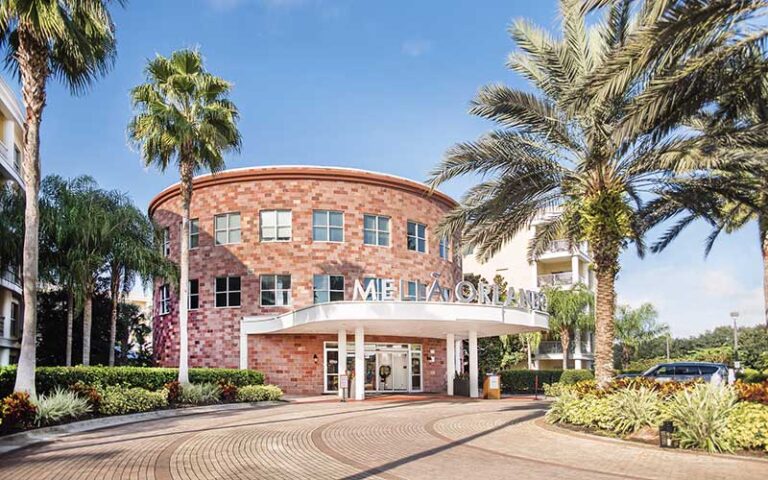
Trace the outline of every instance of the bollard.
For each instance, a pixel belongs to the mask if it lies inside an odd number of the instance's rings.
[[[539,379],[538,375],[535,375],[534,380],[534,400],[538,400],[537,391],[538,393],[538,385]]]

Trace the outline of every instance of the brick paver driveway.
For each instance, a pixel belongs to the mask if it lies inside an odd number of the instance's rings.
[[[201,479],[316,478],[356,479],[371,478],[396,479],[482,478],[549,479],[561,478],[698,479],[765,479],[768,475],[768,461],[665,451],[544,428],[537,422],[547,405],[527,400],[464,402],[435,398],[424,401],[376,401],[357,403],[305,403],[196,415],[180,418],[149,421],[87,433],[71,435],[50,444],[33,447],[0,457],[0,479],[28,480],[35,479]]]

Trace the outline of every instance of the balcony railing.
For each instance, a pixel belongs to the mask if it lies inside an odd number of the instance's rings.
[[[560,341],[541,341],[539,347],[539,354],[563,354],[562,346]],[[568,351],[569,355],[573,356],[576,351],[576,341],[571,340]],[[580,346],[581,348],[580,353],[585,354],[592,354],[587,349],[587,343],[582,341]]]
[[[22,286],[21,279],[19,274],[18,269],[11,267],[7,267],[0,275],[1,278],[6,281],[20,287]]]
[[[571,272],[561,272],[563,273],[546,274],[538,276],[538,287],[553,286],[572,285],[573,276]]]

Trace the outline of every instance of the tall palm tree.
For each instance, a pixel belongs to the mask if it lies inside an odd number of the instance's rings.
[[[239,151],[242,139],[236,125],[240,114],[228,97],[231,90],[231,83],[206,72],[200,52],[189,50],[178,50],[169,57],[158,56],[146,66],[146,83],[135,87],[131,93],[135,116],[129,124],[129,137],[140,146],[143,162],[148,166],[153,165],[163,171],[175,162],[181,178],[182,219],[179,232],[180,252],[179,319],[180,341],[179,364],[179,381],[184,384],[188,383],[188,346],[187,323],[188,319],[189,247],[188,239],[194,175],[204,170],[214,173],[224,168],[224,154],[229,151]]]
[[[525,333],[519,334],[520,341],[525,345],[527,357],[527,363],[529,371],[534,369],[533,356],[533,351],[539,347],[542,337],[541,332],[529,332]]]
[[[32,393],[35,391],[35,355],[38,260],[40,161],[39,157],[40,129],[46,98],[46,87],[50,77],[61,79],[74,93],[82,93],[98,77],[106,73],[112,65],[116,52],[115,30],[108,7],[112,3],[123,4],[121,0],[4,0],[0,5],[0,46],[5,52],[5,66],[20,77],[23,102],[26,110],[22,166],[26,192],[23,261],[24,321],[21,349],[14,390]]]
[[[605,385],[613,375],[613,317],[615,305],[615,280],[620,268],[619,255],[632,241],[643,254],[643,220],[640,215],[643,194],[652,191],[659,181],[677,171],[707,166],[702,156],[677,154],[687,146],[685,135],[678,135],[677,125],[724,89],[729,79],[719,74],[732,58],[759,43],[765,34],[745,34],[739,28],[762,1],[727,2],[722,0],[681,1],[598,0],[591,2],[561,0],[562,34],[559,39],[525,21],[516,21],[509,30],[519,49],[508,58],[508,67],[532,83],[533,93],[496,84],[482,87],[470,106],[470,113],[496,122],[500,128],[473,142],[461,143],[449,150],[428,181],[434,186],[464,174],[481,176],[482,181],[466,193],[461,205],[444,218],[440,234],[463,233],[464,241],[474,247],[479,260],[487,260],[520,231],[529,227],[542,211],[555,211],[538,225],[528,253],[532,259],[545,250],[554,239],[563,238],[574,244],[586,240],[591,247],[596,280],[596,379]],[[602,20],[587,27],[586,14],[593,8],[604,8]]]
[[[632,308],[627,305],[619,305],[616,312],[615,325],[616,340],[621,350],[621,361],[622,369],[626,369],[631,359],[632,355],[642,343],[647,342],[668,334],[669,330],[668,325],[657,322],[657,311],[651,303],[645,303],[636,308]]]
[[[565,288],[549,287],[545,289],[548,301],[549,329],[554,332],[560,340],[563,353],[562,364],[563,370],[567,369],[569,348],[572,335],[577,331],[591,330],[594,326],[594,296],[584,285],[578,284],[571,288]]]

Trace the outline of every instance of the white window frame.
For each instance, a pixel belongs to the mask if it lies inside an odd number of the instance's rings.
[[[165,315],[169,314],[171,310],[170,305],[170,284],[163,284],[160,288],[159,315]]]
[[[414,251],[418,253],[428,253],[428,242],[427,225],[416,221],[408,220],[406,227],[406,246],[409,251]],[[415,235],[411,235],[407,230],[412,223],[415,227]],[[414,249],[410,248],[409,240],[414,237],[416,244],[416,248]],[[419,227],[423,227],[424,233],[423,237],[419,236]],[[419,242],[422,241],[424,246],[423,251],[419,249]]]
[[[260,276],[260,280],[259,284],[260,288],[259,297],[260,306],[269,308],[270,307],[283,307],[292,305],[292,286],[293,284],[291,274],[264,274]],[[274,305],[265,305],[263,302],[263,294],[266,292],[273,292],[275,301]],[[267,289],[263,288],[263,279],[267,277],[273,277],[275,288],[273,289]],[[277,288],[278,278],[276,277],[287,277],[290,284],[289,288]],[[287,303],[283,302],[283,298],[282,294],[287,292]],[[280,303],[278,303],[278,293],[279,295]]]
[[[170,229],[171,228],[167,227],[162,230],[162,237],[161,250],[164,257],[170,257],[170,247],[171,243],[170,236]]]
[[[225,245],[238,244],[242,242],[242,220],[240,212],[228,212],[215,215],[214,218],[214,243],[216,246]],[[225,218],[226,224],[223,229],[218,228],[218,218]],[[224,233],[226,238],[226,242],[219,242],[219,233]],[[238,220],[238,227],[232,227],[232,219],[236,217]],[[234,232],[238,232],[238,241],[232,241],[232,235]]]
[[[188,310],[198,310],[200,307],[200,284],[199,279],[190,279],[188,289]],[[193,281],[197,283],[197,293],[195,294],[192,293],[192,285]],[[192,307],[192,298],[196,296],[198,307]]]
[[[18,174],[22,174],[22,167],[23,163],[22,158],[22,154],[21,150],[18,146],[14,145],[13,147],[14,153],[13,151],[14,156],[13,161],[14,168]]]
[[[9,316],[10,330],[10,338],[21,338],[22,329],[23,325],[21,317],[21,304],[16,301],[11,301],[11,312]],[[14,318],[14,308],[15,306],[16,318]]]
[[[240,308],[242,304],[242,276],[230,275],[215,277],[214,280],[214,308]],[[240,300],[238,305],[230,305],[230,294],[232,294],[237,292],[240,296]],[[238,278],[240,282],[240,289],[231,289],[230,280],[234,278]],[[225,294],[226,301],[226,305],[219,305],[217,301],[218,294]],[[218,290],[218,279],[222,279],[226,279],[226,286],[225,290]]]
[[[288,209],[268,209],[260,211],[260,242],[288,242],[292,241],[292,210]],[[280,213],[288,213],[288,225],[280,224]],[[288,238],[280,238],[280,230],[288,228]],[[274,229],[274,236],[266,236],[264,232],[266,228],[270,228]]]
[[[363,244],[368,246],[391,247],[391,223],[392,225],[391,217],[383,215],[369,214],[363,214]],[[372,229],[365,227],[365,223],[366,217],[373,218],[376,226]],[[365,236],[366,232],[374,233],[373,234],[375,238],[375,243],[369,243],[365,241]],[[387,229],[382,231],[379,227],[380,223],[379,224],[380,219],[387,219]],[[386,234],[387,242],[386,244],[381,244],[381,238],[382,234]]]
[[[345,297],[345,279],[343,275],[328,275],[322,274],[320,275],[313,275],[313,300],[314,304],[329,303],[337,301],[344,301]],[[342,284],[341,290],[331,288],[331,277],[336,277],[341,278]],[[315,282],[318,277],[324,277],[328,289],[319,289],[315,287],[316,282]],[[316,292],[326,292],[328,295],[328,302],[318,302],[315,297]],[[339,293],[340,292],[342,297],[341,300],[332,300],[332,293]]]
[[[333,210],[317,209],[312,211],[312,238],[313,242],[334,243],[344,243],[345,220],[343,211]],[[333,225],[330,224],[331,214],[337,214],[341,216],[341,226]],[[325,220],[325,225],[319,226],[315,224],[315,214],[324,214]],[[324,229],[326,238],[326,240],[318,240],[315,236],[315,229]],[[331,230],[341,231],[341,240],[331,240]]]
[[[193,218],[195,219],[190,219],[189,224],[188,241],[189,249],[192,250],[199,248],[200,226],[199,218]],[[192,242],[193,238],[196,240],[196,245],[193,246]]]

